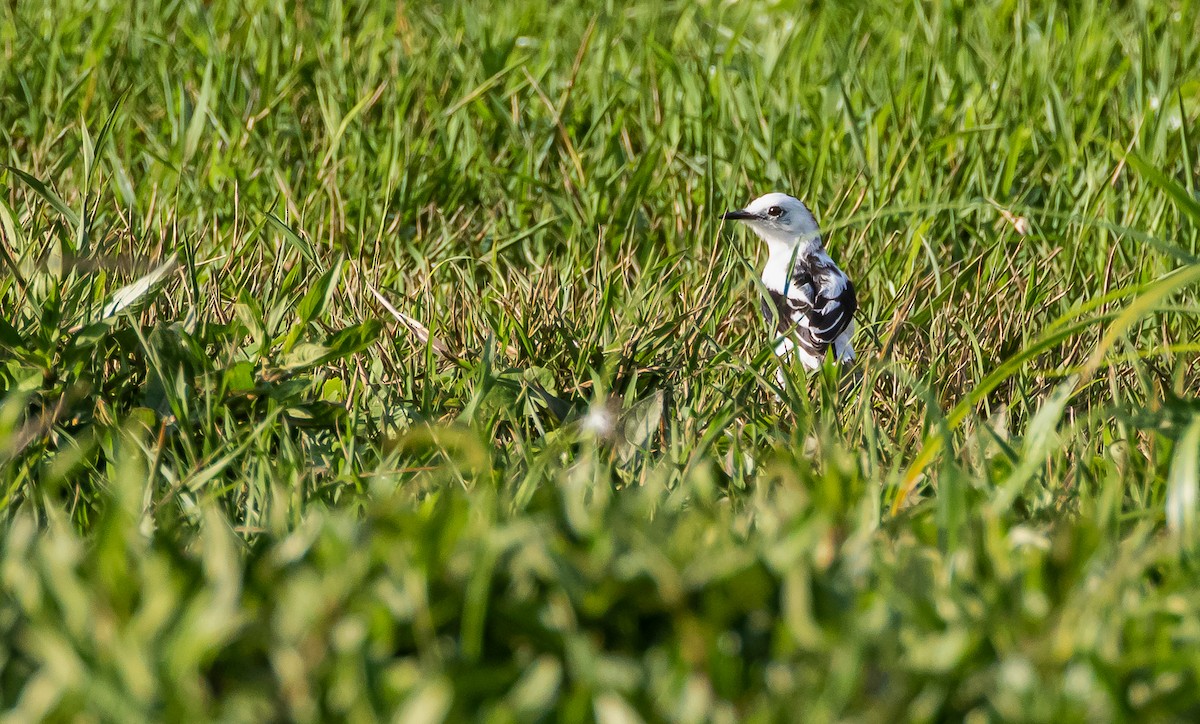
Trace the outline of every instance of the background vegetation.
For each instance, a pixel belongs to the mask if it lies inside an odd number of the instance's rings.
[[[0,5],[0,508],[0,699],[9,720],[705,721],[1193,719],[1200,715],[1200,401],[1197,397],[1200,37],[1195,3],[872,2],[374,2],[14,0]],[[777,387],[755,281],[763,250],[716,217],[766,190],[787,190],[809,201],[860,293],[859,366],[842,380],[832,371]]]

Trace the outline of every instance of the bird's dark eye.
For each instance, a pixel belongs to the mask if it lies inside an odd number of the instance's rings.
[[[777,206],[771,206],[767,212],[770,217],[776,218],[782,215],[783,211],[781,207]]]

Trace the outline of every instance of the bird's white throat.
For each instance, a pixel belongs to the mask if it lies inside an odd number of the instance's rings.
[[[788,287],[796,261],[821,253],[820,237],[814,234],[808,239],[802,240],[790,239],[785,241],[765,238],[768,248],[768,258],[762,274],[762,279],[767,289],[781,293]]]

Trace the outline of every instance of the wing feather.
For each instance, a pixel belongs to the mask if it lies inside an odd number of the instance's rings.
[[[814,266],[798,264],[786,294],[772,291],[762,304],[764,316],[769,320],[774,319],[779,334],[792,337],[800,348],[815,357],[823,358],[828,348],[850,325],[857,310],[857,303],[854,285],[836,266]]]

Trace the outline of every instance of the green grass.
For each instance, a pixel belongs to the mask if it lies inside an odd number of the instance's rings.
[[[0,3],[0,659],[0,703],[11,721],[629,721],[1190,720],[1200,716],[1200,284],[1199,38],[1196,3],[841,3],[492,3],[209,1]],[[768,190],[787,190],[810,203],[860,295],[855,373],[792,374],[778,389],[755,279],[764,255],[754,238],[720,224],[719,213]]]

